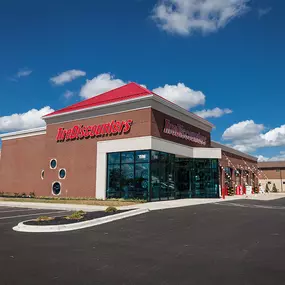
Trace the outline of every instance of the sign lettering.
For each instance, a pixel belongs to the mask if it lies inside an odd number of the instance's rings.
[[[130,131],[133,121],[134,120],[128,119],[130,120],[123,121],[119,121],[113,120],[110,122],[104,124],[92,125],[91,126],[77,125],[74,126],[70,129],[59,128],[57,133],[56,140],[59,142],[67,141],[72,140],[84,139],[98,137],[108,135],[114,135],[118,134],[127,133]]]
[[[184,126],[180,124],[172,124],[169,119],[165,119],[163,132],[170,135],[180,138],[197,143],[205,146],[207,141],[206,137],[202,135],[199,133],[193,132],[184,128]]]

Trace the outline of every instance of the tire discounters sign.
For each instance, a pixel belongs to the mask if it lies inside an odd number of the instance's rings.
[[[164,127],[163,132],[170,135],[183,139],[205,146],[207,141],[206,137],[202,135],[199,133],[193,132],[189,130],[185,129],[185,128],[183,125],[179,124],[173,124],[169,119],[165,119],[164,123]]]
[[[122,121],[118,121],[114,120],[110,122],[102,124],[96,125],[87,126],[81,125],[76,125],[69,129],[61,128],[59,128],[57,134],[56,139],[58,142],[62,142],[72,140],[84,139],[98,137],[106,135],[115,135],[124,133],[128,133],[131,129],[132,124],[134,120],[128,119],[130,120]]]

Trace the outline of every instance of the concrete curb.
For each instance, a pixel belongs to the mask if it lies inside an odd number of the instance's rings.
[[[83,210],[87,212],[104,210],[108,207],[106,206],[93,205],[79,204],[66,204],[56,203],[34,202],[28,202],[0,201],[0,206],[14,207],[17,208],[31,208],[35,209],[52,210],[57,210],[76,211]]]
[[[53,232],[60,232],[77,230],[95,226],[107,223],[126,218],[142,214],[149,212],[149,209],[135,209],[137,210],[133,210],[122,213],[109,216],[95,219],[87,221],[71,224],[65,225],[43,226],[41,226],[25,225],[24,222],[19,223],[17,226],[13,227],[14,232],[15,231],[24,232],[42,233]]]

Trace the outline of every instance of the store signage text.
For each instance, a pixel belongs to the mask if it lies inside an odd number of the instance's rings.
[[[165,119],[164,123],[164,127],[163,132],[170,135],[187,140],[195,143],[200,144],[205,146],[207,141],[207,138],[199,133],[193,132],[189,130],[185,129],[186,128],[182,125],[180,124],[173,124],[169,119]]]
[[[57,133],[56,140],[61,142],[70,140],[74,140],[91,138],[109,135],[115,135],[124,133],[128,133],[131,129],[132,124],[134,120],[128,119],[130,120],[122,121],[118,121],[114,120],[110,122],[102,124],[85,126],[83,125],[76,125],[69,129],[61,128],[59,128]]]

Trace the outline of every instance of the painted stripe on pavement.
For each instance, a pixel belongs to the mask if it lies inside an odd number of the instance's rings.
[[[62,214],[60,213],[71,212],[69,211],[54,211],[52,212],[43,212],[32,214],[22,215],[12,216],[4,217],[0,217],[0,220],[10,219],[12,218],[25,217],[29,216],[42,215],[52,214],[57,213]]]
[[[18,208],[14,210],[0,211],[0,215],[1,213],[16,212],[22,211],[22,212],[26,211],[30,211],[39,210],[37,209],[18,209]]]

